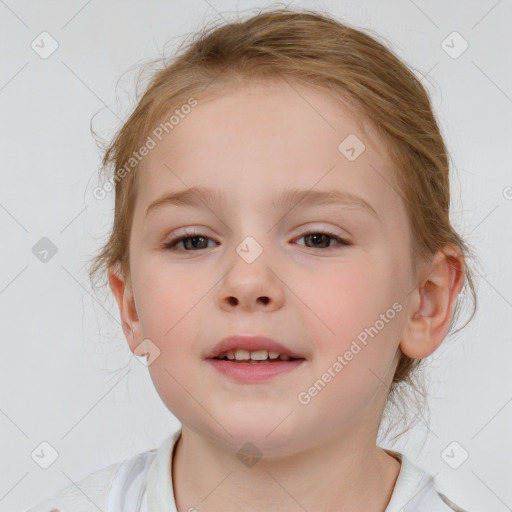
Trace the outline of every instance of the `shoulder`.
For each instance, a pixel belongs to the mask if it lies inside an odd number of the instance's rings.
[[[411,462],[403,453],[385,450],[392,453],[401,459],[401,468],[391,499],[385,512],[469,512],[463,508],[456,504],[443,494],[439,490],[433,477],[424,470]]]
[[[122,462],[119,462],[95,471],[79,481],[75,484],[71,484],[63,489],[53,496],[44,499],[23,512],[96,512],[99,510],[105,510],[111,483]]]
[[[468,512],[468,511],[455,503],[442,493],[439,490],[436,486],[434,480],[430,475],[426,474],[422,480],[419,483],[417,490],[417,495],[411,501],[408,508],[405,510],[413,512],[419,511],[426,512]]]
[[[170,436],[159,449],[153,449],[138,453],[124,460],[95,471],[79,481],[64,488],[56,494],[37,503],[22,512],[95,512],[109,510],[136,510],[144,497],[150,469],[154,466],[153,473],[157,475],[165,473],[166,464],[161,459],[174,445],[180,431]],[[160,465],[154,464],[157,453],[160,453]]]
[[[92,473],[78,482],[70,485],[63,489],[55,495],[40,502],[24,512],[96,512],[100,510],[122,510],[129,493],[131,499],[131,494],[136,493],[144,487],[146,475],[157,450],[149,450],[134,455],[123,461],[105,467]]]

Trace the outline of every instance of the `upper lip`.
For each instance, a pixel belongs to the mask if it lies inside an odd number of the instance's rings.
[[[223,339],[214,346],[206,355],[206,359],[209,359],[217,357],[231,350],[241,349],[249,351],[266,350],[269,352],[277,352],[281,354],[287,355],[292,358],[299,359],[305,359],[302,355],[294,352],[275,340],[264,336],[234,335]]]

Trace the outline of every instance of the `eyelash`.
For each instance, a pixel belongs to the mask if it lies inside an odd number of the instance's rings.
[[[199,237],[204,238],[209,240],[213,240],[212,239],[198,232],[186,232],[185,235],[181,235],[172,239],[164,244],[162,248],[169,250],[178,252],[193,252],[200,251],[205,249],[185,250],[179,250],[175,247],[182,241],[190,238]],[[302,233],[298,238],[299,239],[312,234],[318,234],[325,235],[335,240],[339,243],[338,246],[350,246],[351,244],[346,240],[338,236],[331,232],[319,230],[313,230]],[[330,247],[319,249],[332,249],[335,247],[328,246]],[[316,249],[313,247],[308,247],[311,249]]]

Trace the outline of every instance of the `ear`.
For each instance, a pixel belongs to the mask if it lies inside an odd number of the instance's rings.
[[[129,279],[126,279],[118,265],[116,268],[110,268],[108,272],[109,283],[112,291],[116,299],[119,309],[123,332],[127,340],[131,351],[138,356],[144,356],[145,352],[142,343],[142,339],[140,323],[136,309],[133,291]]]
[[[423,279],[423,284],[413,291],[413,298],[411,302],[410,316],[405,327],[400,344],[401,351],[406,355],[412,358],[423,358],[428,356],[436,350],[445,338],[451,323],[455,301],[464,283],[464,259],[459,248],[450,244],[437,251],[434,256],[431,265],[426,269],[427,277]]]

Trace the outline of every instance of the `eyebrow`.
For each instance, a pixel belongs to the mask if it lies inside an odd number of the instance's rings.
[[[323,191],[315,190],[304,190],[293,188],[289,188],[282,191],[278,191],[272,196],[271,203],[274,208],[278,208],[293,205],[292,208],[299,203],[303,205],[320,204],[318,205],[338,204],[350,207],[360,208],[369,213],[373,216],[378,219],[378,215],[372,205],[362,198],[348,191],[334,190],[327,190]],[[167,193],[154,201],[149,205],[146,211],[146,217],[151,210],[167,206],[194,207],[203,208],[214,203],[226,203],[225,191],[212,189],[204,187],[190,187],[181,191]]]

